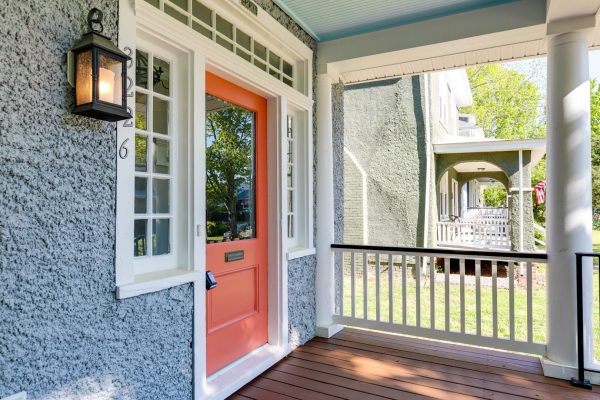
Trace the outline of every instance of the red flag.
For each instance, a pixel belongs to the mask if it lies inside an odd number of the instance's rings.
[[[544,181],[539,181],[534,187],[536,198],[536,205],[542,204],[545,202],[546,188],[546,182]]]

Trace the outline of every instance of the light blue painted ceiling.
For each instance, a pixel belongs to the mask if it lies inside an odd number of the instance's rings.
[[[307,32],[320,41],[336,39],[353,35],[426,20],[474,10],[512,2],[517,0],[274,0],[281,8],[298,22]]]

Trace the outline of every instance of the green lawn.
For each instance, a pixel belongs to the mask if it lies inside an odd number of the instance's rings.
[[[536,273],[537,279],[532,298],[533,314],[532,312],[534,342],[546,343],[546,304],[545,265],[539,265]],[[527,297],[525,287],[515,284],[514,302],[515,322],[515,340],[527,341]],[[498,337],[508,339],[510,334],[509,317],[509,290],[499,287],[497,294],[498,322]],[[492,287],[481,285],[481,330],[483,335],[493,336]],[[465,285],[465,332],[476,334],[476,285]],[[434,309],[435,329],[445,330],[445,282],[436,281],[435,286]],[[393,280],[393,322],[401,324],[403,319],[402,312],[402,288],[400,266],[395,264]],[[460,285],[451,283],[449,289],[450,327],[451,331],[460,331]],[[415,326],[417,317],[416,286],[414,277],[409,272],[406,284],[407,324]],[[430,305],[430,282],[422,277],[420,293],[420,318],[422,327],[431,328]],[[389,322],[389,289],[387,268],[380,274],[380,321]],[[376,286],[374,265],[369,265],[369,278],[367,288],[367,311],[368,319],[374,320],[376,316]],[[356,318],[364,318],[362,267],[358,261],[356,265],[357,277],[355,286],[356,294]],[[350,268],[348,261],[345,266],[344,289],[344,315],[351,316]],[[598,304],[598,275],[595,271],[594,286],[595,305],[594,310],[594,321],[599,321]],[[596,358],[600,359],[600,328],[595,323],[596,343]]]
[[[600,230],[594,230],[593,233],[593,251],[596,252],[600,252]]]

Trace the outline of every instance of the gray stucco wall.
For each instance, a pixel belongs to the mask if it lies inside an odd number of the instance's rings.
[[[310,256],[288,261],[288,306],[289,328],[289,341],[292,346],[303,344],[314,337],[316,325],[316,303],[315,290],[316,256]],[[292,19],[271,0],[254,0],[259,6],[265,10],[305,44],[313,50],[313,83],[316,78],[316,52],[317,42],[308,34]],[[313,149],[316,150],[316,102],[313,108]],[[313,169],[314,192],[316,195],[316,164]],[[315,222],[319,211],[315,210],[314,214]],[[316,237],[316,223],[314,223],[314,237]],[[313,207],[316,203],[316,196],[313,200]],[[316,86],[313,84],[313,97]],[[312,156],[316,163],[316,157]]]
[[[72,92],[66,81],[66,51],[85,33],[87,12],[93,7],[101,8],[105,16],[105,34],[117,38],[118,0],[56,0],[49,2],[30,0],[7,0],[0,8],[0,194],[0,339],[0,398],[26,389],[29,399],[190,399],[192,395],[192,349],[193,297],[191,284],[120,301],[114,299],[116,149],[114,125],[71,115]],[[302,343],[314,335],[314,283],[315,257],[306,257],[289,263],[290,340]],[[314,49],[316,43],[269,0],[258,0],[259,4]]]
[[[426,175],[425,170],[426,166],[423,82],[421,77],[415,76],[382,81],[358,84],[345,87],[343,95],[344,109],[343,143],[355,160],[344,154],[344,162],[339,161],[335,168],[343,168],[344,164],[350,168],[342,183],[345,197],[350,200],[345,205],[345,218],[350,223],[345,230],[345,240],[361,243],[364,239],[362,232],[357,232],[358,224],[354,220],[363,210],[352,208],[352,201],[363,195],[358,165],[365,171],[367,183],[368,243],[374,245],[411,246],[422,246],[425,210],[424,190]],[[344,209],[344,204],[337,202],[338,209]]]
[[[10,0],[0,7],[0,193],[0,357],[0,398],[27,389],[29,399],[103,398],[111,399],[186,399],[192,396],[192,287],[188,285],[122,301],[114,299],[115,189],[115,125],[71,115],[72,92],[66,81],[66,52],[82,35],[88,10],[95,5],[105,12],[105,33],[117,38],[118,0],[77,1],[55,0],[51,2]]]

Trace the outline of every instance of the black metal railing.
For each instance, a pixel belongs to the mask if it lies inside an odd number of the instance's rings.
[[[600,262],[600,253],[590,253],[576,252],[576,275],[577,297],[577,336],[578,358],[578,376],[571,378],[571,381],[574,386],[588,389],[592,389],[592,386],[589,380],[585,379],[585,371],[600,373],[600,370],[585,368],[584,332],[583,311],[583,258],[597,258]]]

